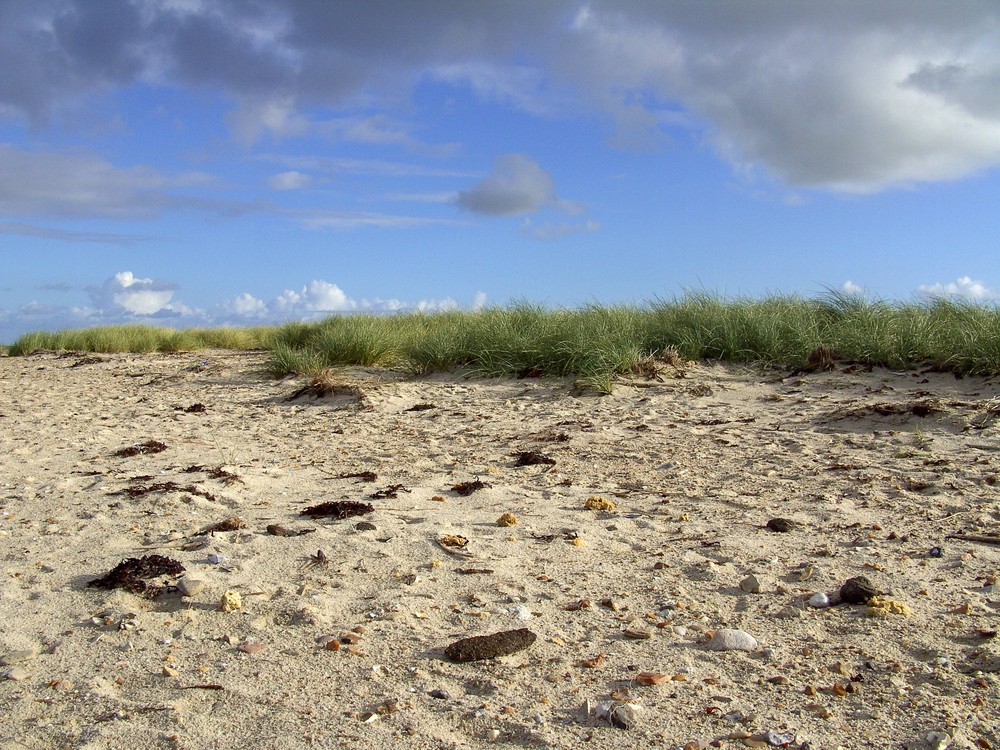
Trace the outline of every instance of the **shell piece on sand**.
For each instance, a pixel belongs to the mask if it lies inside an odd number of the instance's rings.
[[[711,638],[706,644],[706,648],[723,651],[739,650],[744,651],[753,651],[759,646],[758,641],[750,634],[740,629],[726,628],[715,631]]]
[[[512,654],[525,649],[532,645],[536,639],[537,635],[525,627],[515,630],[505,631],[492,634],[461,639],[450,644],[445,651],[445,655],[454,662],[465,662],[488,659]]]

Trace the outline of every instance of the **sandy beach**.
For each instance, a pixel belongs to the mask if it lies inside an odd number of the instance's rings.
[[[991,379],[835,365],[833,370],[802,374],[699,362],[619,384],[609,397],[582,390],[566,379],[481,379],[354,368],[333,374],[333,392],[317,397],[302,378],[271,379],[263,371],[266,353],[208,351],[150,355],[49,353],[0,358],[0,534],[0,748],[472,748],[498,746],[553,748],[1000,748],[1000,429],[1000,383]],[[532,633],[489,642],[521,649],[488,659],[456,661],[458,640],[524,629]],[[89,585],[131,557],[166,572],[113,589]],[[872,587],[855,603],[839,600],[850,579]]]

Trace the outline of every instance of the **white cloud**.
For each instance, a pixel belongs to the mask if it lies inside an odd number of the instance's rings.
[[[556,201],[554,180],[537,162],[522,154],[508,154],[496,157],[493,171],[469,190],[459,192],[456,201],[457,206],[473,212],[497,216],[521,215],[533,212]]]
[[[986,286],[983,282],[974,280],[968,276],[961,276],[956,281],[947,283],[936,283],[929,285],[920,285],[917,289],[918,295],[930,298],[951,298],[975,302],[983,302],[1000,300],[1000,293]]]
[[[846,280],[840,287],[840,291],[846,295],[855,296],[861,296],[865,293],[863,287],[850,280]]]
[[[275,190],[284,191],[301,189],[309,187],[312,183],[312,179],[309,175],[296,171],[287,171],[273,175],[268,178],[268,186]]]
[[[106,280],[101,287],[89,289],[92,301],[97,310],[103,313],[126,313],[138,316],[148,316],[163,312],[181,312],[187,309],[183,306],[170,305],[177,287],[173,285],[147,278],[138,278],[130,271],[118,273]]]
[[[357,309],[357,303],[349,298],[337,285],[320,280],[313,280],[298,291],[286,290],[275,299],[273,309],[278,312],[288,315],[293,315],[319,312],[324,313],[351,311]]]
[[[477,291],[473,299],[471,307],[472,310],[478,310],[483,308],[486,304],[488,297],[486,293],[482,291]]]
[[[250,319],[262,319],[267,317],[269,313],[268,306],[261,300],[248,293],[243,293],[232,299],[224,301],[218,306],[218,312],[223,318]]]

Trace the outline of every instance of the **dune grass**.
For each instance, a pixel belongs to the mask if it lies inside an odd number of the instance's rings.
[[[617,377],[634,371],[651,357],[754,363],[783,368],[803,367],[815,349],[828,346],[841,359],[890,368],[929,367],[961,374],[1000,375],[1000,308],[941,300],[912,304],[889,303],[833,293],[815,300],[788,296],[731,300],[701,293],[639,306],[588,306],[576,309],[551,309],[528,303],[479,310],[389,315],[340,315],[310,323],[294,322],[280,326],[179,330],[161,327],[117,326],[24,335],[10,347],[10,355],[23,355],[39,349],[108,352],[182,351],[210,348],[270,350],[268,369],[275,377],[291,373],[315,373],[330,367],[348,365],[391,367],[422,373],[460,369],[479,376],[575,376],[606,392]]]

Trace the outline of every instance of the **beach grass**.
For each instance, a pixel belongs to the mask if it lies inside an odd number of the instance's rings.
[[[722,361],[785,368],[807,367],[812,353],[824,347],[835,359],[896,369],[922,367],[963,374],[1000,375],[1000,308],[990,306],[942,300],[906,304],[878,301],[833,292],[815,300],[789,296],[728,300],[705,292],[636,306],[591,305],[572,309],[554,309],[526,302],[478,310],[386,315],[361,314],[337,315],[313,322],[292,322],[278,326],[183,329],[130,325],[25,334],[8,349],[14,357],[42,349],[99,352],[164,352],[215,348],[271,351],[266,369],[276,377],[291,373],[314,374],[330,367],[352,365],[397,368],[419,373],[460,370],[479,376],[573,376],[604,392],[610,390],[615,378],[636,371],[651,358]]]

